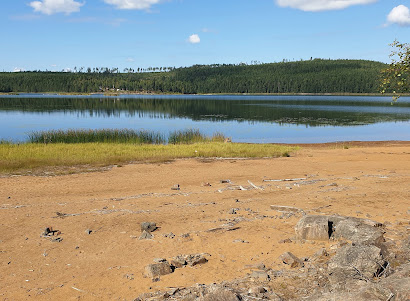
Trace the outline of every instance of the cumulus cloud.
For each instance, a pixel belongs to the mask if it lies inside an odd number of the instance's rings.
[[[305,11],[309,11],[313,12],[329,10],[338,10],[346,8],[350,6],[357,5],[368,4],[373,3],[379,0],[276,0],[277,4],[282,7],[289,7]]]
[[[196,44],[200,43],[200,38],[198,34],[192,34],[190,37],[189,35],[188,42],[192,44]]]
[[[71,13],[80,11],[80,7],[84,5],[84,3],[82,3],[72,0],[44,0],[40,1],[33,1],[28,4],[33,8],[35,12],[40,12],[44,14],[50,15],[58,13],[72,14]]]
[[[146,10],[150,9],[152,5],[157,4],[161,2],[161,0],[104,0],[104,2],[108,4],[113,5],[118,9],[139,10]]]
[[[387,19],[388,23],[392,24],[393,23],[397,24],[401,26],[410,26],[410,12],[409,8],[403,5],[399,5],[399,6],[393,8],[391,12],[388,14]]]

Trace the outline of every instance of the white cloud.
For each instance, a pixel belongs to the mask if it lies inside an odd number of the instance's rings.
[[[399,5],[399,6],[393,8],[391,12],[388,14],[387,19],[388,23],[391,23],[389,24],[395,23],[401,26],[410,26],[410,12],[409,8],[403,5]]]
[[[22,68],[15,67],[13,71],[14,72],[23,72],[26,71]]]
[[[189,35],[188,42],[192,44],[196,44],[200,43],[200,38],[198,34],[192,34],[190,37]]]
[[[56,13],[60,13],[71,14],[71,13],[80,11],[80,7],[84,5],[84,3],[77,2],[73,0],[44,0],[40,1],[32,1],[29,5],[33,8],[35,12],[40,12],[44,14],[51,15]]]
[[[161,0],[104,0],[105,3],[110,4],[116,6],[117,9],[125,9],[134,10],[132,9],[139,10],[146,10],[150,9],[152,5],[157,4],[161,2]]]
[[[129,62],[133,62],[136,60],[133,58],[127,58],[126,61]]]
[[[379,0],[276,0],[277,4],[282,7],[289,7],[306,11],[313,11],[311,12],[330,10],[338,10],[346,8],[350,6],[356,5],[360,5],[373,3]]]

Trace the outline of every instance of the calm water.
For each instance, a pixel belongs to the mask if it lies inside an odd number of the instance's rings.
[[[23,141],[27,139],[27,134],[33,131],[56,129],[74,129],[123,128],[153,130],[166,134],[173,130],[193,128],[210,135],[217,131],[231,137],[234,142],[281,143],[307,143],[361,140],[365,141],[390,140],[410,140],[410,97],[400,98],[398,102],[392,105],[390,97],[312,96],[149,96],[133,96],[105,97],[101,95],[82,96],[28,95],[0,96],[0,139]]]

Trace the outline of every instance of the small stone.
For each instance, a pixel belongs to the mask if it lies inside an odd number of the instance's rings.
[[[232,208],[228,210],[228,214],[237,214],[237,211],[240,209],[238,208]]]
[[[195,254],[193,255],[189,255],[186,259],[188,265],[193,266],[200,264],[203,264],[209,261],[203,255],[199,254]]]
[[[162,235],[164,236],[164,237],[173,239],[174,237],[175,239],[175,234],[174,234],[171,232],[167,234]]]
[[[167,260],[164,258],[155,258],[153,261],[156,263],[166,262]]]
[[[224,180],[220,180],[220,183],[223,184],[227,183],[231,183],[232,182],[228,179]]]
[[[182,255],[178,255],[180,256],[177,256],[172,259],[171,260],[171,265],[175,267],[176,268],[181,268],[187,265],[187,263],[185,259]]]
[[[170,189],[173,190],[180,190],[180,186],[181,185],[177,184],[175,185]]]
[[[92,230],[88,229],[87,230],[86,228],[85,233],[89,235],[90,234],[92,233]]]
[[[47,236],[53,233],[53,231],[51,227],[49,227],[45,228],[45,230],[43,231],[43,235],[46,236]]]
[[[301,267],[303,266],[303,262],[297,257],[290,252],[286,252],[279,257],[279,258],[282,262],[291,266],[292,268]]]
[[[290,238],[286,238],[288,239],[280,240],[279,243],[292,243],[292,240]]]
[[[262,294],[268,291],[263,287],[261,286],[257,286],[255,287],[251,287],[248,292],[248,293],[253,295]]]
[[[162,275],[166,275],[172,273],[172,269],[170,265],[167,261],[159,263],[151,264],[145,267],[145,271],[144,275],[145,277],[154,278]]]
[[[154,236],[150,233],[144,230],[140,237],[139,236],[139,240],[150,239],[152,239]]]
[[[269,276],[266,271],[260,270],[255,270],[254,272],[253,270],[250,276],[251,278],[256,279],[263,281],[267,281],[269,280]]]
[[[144,231],[148,232],[152,232],[156,230],[157,228],[156,223],[152,222],[142,222],[141,225],[141,232],[145,232]]]

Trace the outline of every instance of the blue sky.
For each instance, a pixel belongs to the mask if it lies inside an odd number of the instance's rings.
[[[271,62],[316,58],[366,59],[386,62],[390,62],[388,44],[397,39],[402,42],[410,42],[410,0],[191,0],[6,0],[1,2],[0,17],[0,30],[2,43],[0,49],[0,71],[27,70],[61,70],[66,68],[83,67],[118,67],[121,71],[126,67],[133,68],[155,66],[189,66],[193,64]]]

